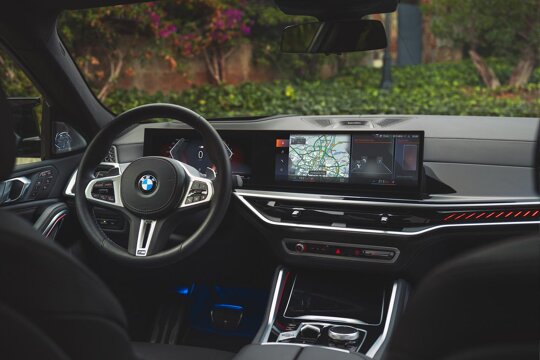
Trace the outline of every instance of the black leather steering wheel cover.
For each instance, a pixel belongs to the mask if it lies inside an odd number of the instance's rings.
[[[174,104],[148,104],[124,112],[102,129],[89,144],[82,158],[78,169],[75,187],[75,206],[78,217],[84,232],[92,243],[114,259],[127,264],[150,267],[163,266],[174,263],[191,254],[202,246],[218,228],[228,208],[231,196],[232,182],[230,161],[225,147],[220,136],[210,123],[200,115],[189,109]],[[135,257],[109,239],[97,224],[85,195],[85,190],[90,180],[94,178],[94,169],[102,161],[115,138],[123,131],[134,125],[146,120],[160,118],[174,119],[184,123],[200,133],[217,169],[217,174],[214,183],[214,196],[211,201],[207,216],[197,230],[187,239],[180,244],[159,253],[144,257]]]

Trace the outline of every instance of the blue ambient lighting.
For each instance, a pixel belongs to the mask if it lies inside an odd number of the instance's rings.
[[[214,307],[216,309],[226,309],[239,311],[243,311],[243,307],[241,306],[229,304],[215,304]]]

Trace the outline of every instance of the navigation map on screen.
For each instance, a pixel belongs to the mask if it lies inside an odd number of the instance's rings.
[[[343,183],[371,185],[399,185],[413,186],[417,185],[419,180],[421,135],[416,133],[378,133],[366,132],[353,134],[291,134],[287,139],[276,139],[276,179],[296,182]]]
[[[349,177],[351,136],[347,135],[291,135],[289,143],[289,154],[288,171],[289,179],[299,181],[314,178],[323,178],[329,181],[340,181]]]

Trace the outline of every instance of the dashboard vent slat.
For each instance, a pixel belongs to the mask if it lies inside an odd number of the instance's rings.
[[[410,118],[385,118],[378,121],[377,120],[377,125],[381,127],[387,127],[400,123],[409,119]]]
[[[328,127],[332,125],[332,123],[330,119],[315,119],[314,122],[318,124],[321,127]]]

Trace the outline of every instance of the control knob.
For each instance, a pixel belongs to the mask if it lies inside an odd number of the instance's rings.
[[[328,335],[330,339],[336,342],[350,342],[358,340],[360,337],[360,333],[358,329],[348,326],[332,326],[328,331]]]
[[[298,244],[295,244],[295,250],[298,252],[303,252],[305,251],[305,247],[304,244],[300,243],[296,243]]]

